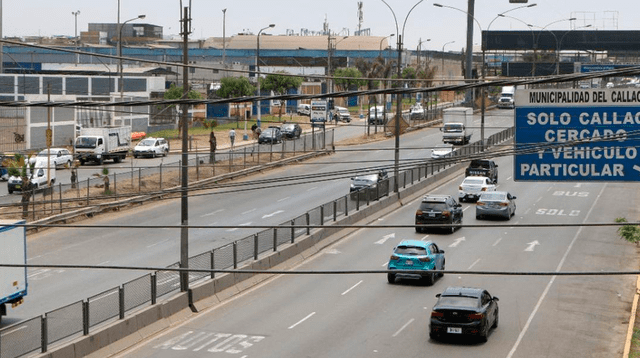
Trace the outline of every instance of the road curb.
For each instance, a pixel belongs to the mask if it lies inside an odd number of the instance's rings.
[[[638,274],[636,284],[636,292],[635,292],[632,306],[626,338],[623,355],[624,358],[628,357],[630,353],[631,343],[633,335],[633,331],[635,324],[635,319],[637,311],[638,303],[640,295],[640,276]]]

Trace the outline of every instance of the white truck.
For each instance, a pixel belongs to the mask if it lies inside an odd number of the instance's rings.
[[[472,124],[473,111],[471,108],[461,107],[451,107],[443,110],[443,126],[441,130],[443,133],[443,143],[461,144],[463,145],[469,143],[473,133],[473,129],[468,127],[471,122]]]
[[[25,221],[14,221],[0,220],[0,239],[2,247],[0,250],[0,263],[4,264],[21,265],[25,265],[27,260],[26,249],[26,230],[24,226],[16,226],[25,223]],[[7,313],[7,306],[16,307],[24,302],[24,298],[27,294],[27,267],[0,267],[0,321]]]
[[[107,160],[113,160],[116,164],[124,160],[127,154],[131,149],[131,128],[127,126],[122,127],[81,128],[80,135],[76,138],[75,147],[76,157],[82,166],[89,161],[97,162],[101,165]]]
[[[504,108],[513,109],[515,108],[515,104],[514,100],[515,92],[516,89],[515,86],[504,86],[502,88],[500,97],[498,101],[498,108]]]

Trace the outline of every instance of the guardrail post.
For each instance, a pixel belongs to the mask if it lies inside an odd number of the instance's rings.
[[[337,221],[337,200],[334,200],[333,203],[333,220],[334,222]]]
[[[344,196],[345,202],[345,216],[348,216],[348,195],[346,195]]]
[[[154,305],[157,303],[157,273],[154,273],[150,275],[151,293],[151,304]]]
[[[305,234],[310,235],[310,226],[309,228],[310,222],[310,216],[308,211],[305,215],[306,217],[306,227],[307,233]]]
[[[295,221],[293,220],[291,220],[291,242],[293,245],[295,238],[295,229],[294,224],[295,226]]]
[[[60,209],[60,213],[64,212],[63,211],[62,206],[62,183],[59,183],[59,199]]]
[[[377,186],[376,184],[376,200],[379,200],[380,196],[380,185],[383,182],[380,182],[380,183],[379,182]]]
[[[89,302],[87,301],[82,301],[82,305],[83,323],[83,335],[85,335],[85,336],[89,334],[89,321],[90,323],[89,314]]]
[[[48,348],[48,328],[47,317],[45,316],[41,316],[41,352],[43,353],[47,352]]]
[[[178,185],[182,185],[182,175],[178,175]],[[181,173],[183,164],[181,160],[179,160],[178,163],[179,164],[178,167]],[[187,163],[184,165],[188,166],[188,160]]]
[[[163,180],[162,173],[163,163],[160,163],[159,168],[159,180],[160,190],[162,190],[162,178]]]
[[[215,249],[210,251],[210,259],[211,265],[210,269],[213,270],[215,270]],[[212,279],[215,278],[215,272],[212,271],[210,275],[211,280]]]
[[[370,188],[367,188],[363,189],[363,191],[365,193],[366,199],[366,205],[369,206],[370,204],[371,189]]]
[[[196,180],[199,181],[199,160],[197,152],[196,155]]]
[[[243,169],[246,169],[246,147],[244,147],[243,150]]]
[[[285,156],[285,148],[286,150],[285,145],[286,141],[282,140],[281,143],[281,148],[282,146],[281,153],[281,158],[282,160]]]
[[[273,160],[273,141],[271,141],[270,144],[270,157],[269,161],[272,162]]]
[[[275,228],[273,228],[273,251],[276,252],[277,250],[277,229]]]
[[[114,172],[114,200],[117,201],[117,174],[118,173]]]
[[[254,234],[254,260],[258,260],[258,234]]]
[[[86,205],[89,206],[89,194],[90,184],[90,180],[91,179],[87,178],[87,198]]]
[[[123,286],[119,286],[118,290],[119,296],[119,319],[124,319],[125,315],[125,293],[124,288]]]
[[[138,168],[138,193],[140,193],[141,189],[141,168]]]
[[[233,242],[232,244],[233,254],[233,265],[234,269],[237,269],[237,263],[238,265],[237,258],[237,242]]]
[[[359,190],[355,192],[356,196],[356,211],[359,211],[360,203],[360,197],[361,191]]]
[[[323,226],[324,224],[324,205],[320,206],[320,225]]]

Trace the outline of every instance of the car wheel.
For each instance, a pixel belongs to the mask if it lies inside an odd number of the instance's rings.
[[[66,164],[67,169],[68,168],[71,168],[72,162],[71,160],[68,160]]]
[[[98,162],[99,162],[99,165],[103,165],[104,163],[104,158],[101,156]]]
[[[154,150],[152,153],[152,158],[156,158],[156,153]]]
[[[482,218],[482,215],[476,215],[476,219],[479,220]]]
[[[499,319],[499,312],[497,308],[496,310],[495,317],[494,324],[493,322],[492,328],[496,328],[498,327]]]
[[[168,154],[168,150],[164,150],[166,151],[163,151],[163,157],[166,157]]]
[[[416,233],[420,233],[422,232],[422,228],[417,226],[415,228]]]
[[[396,276],[394,275],[396,274],[388,273],[387,275],[388,283],[393,284],[395,283]]]
[[[444,259],[443,262],[441,269],[443,272],[445,269],[445,265],[446,261]],[[444,276],[444,273],[440,273],[439,276],[442,277]]]
[[[11,194],[13,193],[13,189],[8,189],[8,193]]]
[[[483,343],[486,343],[488,339],[488,328],[487,330],[480,333],[479,337],[479,341]]]
[[[437,340],[438,337],[436,333],[432,331],[429,332],[429,337],[434,340]]]
[[[431,272],[424,276],[425,283],[429,286],[431,286],[434,284],[435,280],[435,273]]]
[[[456,228],[455,226],[451,226],[450,229],[451,234],[453,234],[455,232]],[[453,220],[451,224],[453,225],[454,224]]]

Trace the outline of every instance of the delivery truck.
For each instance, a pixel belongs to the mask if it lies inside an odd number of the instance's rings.
[[[22,265],[26,265],[27,256],[26,251],[26,230],[23,225],[26,221],[14,221],[0,220],[0,264]],[[27,294],[27,268],[24,266],[17,266],[13,267],[0,267],[0,321],[7,313],[7,306],[14,308],[24,302],[24,298]]]
[[[76,138],[75,147],[76,158],[82,166],[88,161],[96,162],[102,165],[105,160],[113,160],[116,164],[125,159],[127,154],[131,149],[131,128],[127,126],[122,127],[81,128],[80,135]]]
[[[443,143],[463,144],[462,145],[469,143],[474,130],[468,126],[472,123],[473,111],[471,108],[461,107],[451,107],[443,110],[443,126],[441,130],[443,133]]]

